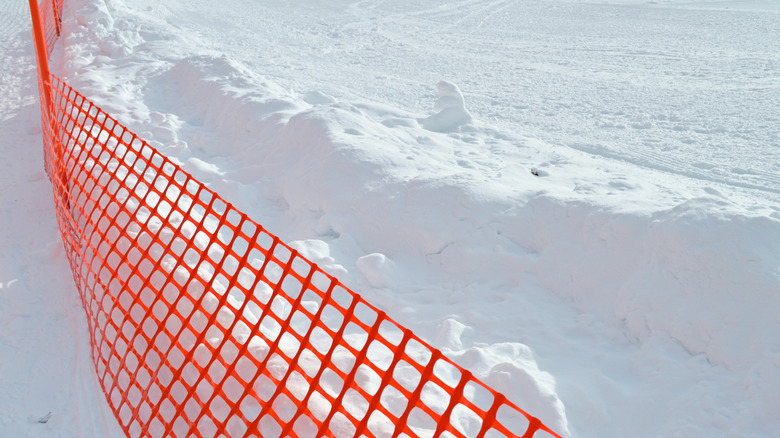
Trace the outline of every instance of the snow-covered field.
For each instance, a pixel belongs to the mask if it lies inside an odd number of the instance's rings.
[[[776,1],[501,0],[345,1],[67,0],[63,34],[52,69],[216,191],[374,303],[566,437],[776,436],[780,431],[780,133],[780,3]],[[40,157],[40,136],[27,8],[23,0],[0,0],[0,135],[2,162],[0,276],[0,436],[113,436],[117,434],[90,368],[85,326],[61,250]]]

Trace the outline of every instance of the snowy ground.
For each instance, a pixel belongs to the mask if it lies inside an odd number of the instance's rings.
[[[99,387],[92,364],[85,317],[63,250],[54,214],[50,184],[43,172],[40,119],[28,4],[21,0],[0,0],[0,135],[0,278],[0,437],[89,437],[100,438],[117,436],[121,433]]]
[[[660,436],[773,436],[780,428],[780,317],[780,5],[770,0],[716,2],[499,0],[288,1],[68,0],[63,40],[52,69],[203,181],[362,294],[561,433],[577,437]],[[86,413],[101,405],[86,367],[83,324],[56,237],[45,178],[40,174],[39,144],[26,9],[20,0],[0,0],[4,16],[0,93],[3,166],[3,286],[0,384],[24,402],[0,399],[0,427],[31,436],[35,418],[54,410],[60,421],[44,425],[53,436],[71,436],[76,427],[100,437],[111,424]],[[57,389],[85,402],[70,407],[19,385]],[[21,366],[8,372],[12,345],[54,345],[54,352],[26,348]],[[56,382],[39,381],[28,374],[36,366]],[[64,375],[80,377],[77,388]]]

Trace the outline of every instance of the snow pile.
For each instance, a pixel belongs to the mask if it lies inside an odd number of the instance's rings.
[[[421,125],[428,130],[438,132],[447,132],[452,131],[471,121],[472,117],[468,112],[465,107],[464,97],[456,85],[445,81],[440,81],[437,86],[438,92],[438,98],[433,108],[439,112],[426,118],[421,120]]]
[[[361,3],[281,2],[250,7],[236,0],[216,3],[73,0],[64,27],[65,48],[57,65],[63,77],[227,199],[398,320],[562,434],[576,437],[770,435],[780,426],[774,413],[780,409],[780,323],[774,311],[780,304],[780,206],[776,177],[778,81],[771,73],[778,54],[765,44],[777,32],[776,13],[759,1],[742,3],[741,11],[706,11],[715,4],[621,1],[621,6],[558,1],[426,3],[399,0],[373,5]],[[431,86],[439,83],[435,114],[426,117]],[[719,37],[740,28],[739,36]]]

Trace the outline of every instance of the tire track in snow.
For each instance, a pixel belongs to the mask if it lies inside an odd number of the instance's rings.
[[[761,176],[765,184],[758,184],[740,181],[725,175],[714,175],[695,171],[692,166],[686,166],[683,161],[669,158],[662,158],[663,154],[635,151],[632,155],[628,155],[584,144],[573,143],[566,145],[572,149],[606,158],[626,162],[640,167],[683,176],[720,185],[726,185],[771,193],[780,194],[780,186],[780,177],[764,172],[756,171],[744,172],[748,175]]]
[[[481,28],[488,19],[498,14],[499,13],[504,11],[515,4],[517,0],[508,0],[510,1],[496,2],[496,6],[492,7],[490,11],[486,14],[484,16],[480,21],[476,28]]]
[[[509,4],[516,3],[516,0],[495,0],[491,2],[486,2],[478,0],[464,0],[456,3],[450,2],[446,4],[410,13],[409,16],[424,16],[428,15],[432,17],[444,17],[457,16],[462,17],[453,23],[462,22],[475,15],[495,10],[501,7],[505,7]],[[464,9],[468,11],[464,15]]]
[[[725,164],[701,166],[702,163],[690,162],[676,158],[674,154],[668,154],[651,149],[636,148],[627,153],[618,150],[609,155],[637,165],[643,167],[661,170],[665,172],[686,176],[715,183],[772,193],[780,194],[780,175],[764,171],[752,169],[744,169],[738,166]],[[591,152],[600,155],[607,156],[602,149],[597,149]],[[574,149],[581,149],[574,145]]]
[[[451,3],[402,15],[395,16],[393,21],[405,22],[413,18],[430,22],[448,22],[445,26],[441,26],[437,33],[446,33],[454,29],[459,29],[465,27],[472,30],[480,28],[489,18],[517,3],[517,0],[497,0],[490,2],[485,2],[477,0],[466,0],[456,3]],[[476,22],[476,24],[469,26],[463,26],[470,22]],[[450,22],[449,17],[455,17],[456,19]]]
[[[436,33],[443,34],[455,29],[462,28],[464,23],[477,22],[468,29],[478,29],[491,17],[516,4],[518,0],[495,0],[487,3],[479,0],[466,0],[455,3],[451,3],[415,11],[382,15],[379,21],[384,24],[394,24],[397,28],[401,22],[405,26],[411,22],[426,23],[437,23],[432,27],[441,27]],[[352,4],[349,8],[356,17],[369,28],[374,26],[377,17],[366,12],[376,10],[377,6],[368,1],[364,0]],[[446,26],[441,26],[439,22],[446,22]],[[451,20],[452,16],[456,20]]]

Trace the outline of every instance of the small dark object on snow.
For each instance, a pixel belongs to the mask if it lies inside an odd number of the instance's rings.
[[[37,421],[39,423],[44,424],[48,422],[51,418],[52,416],[52,412],[48,412],[48,413]]]
[[[537,176],[539,176],[539,173],[537,169],[533,168],[530,171],[532,175]]]

